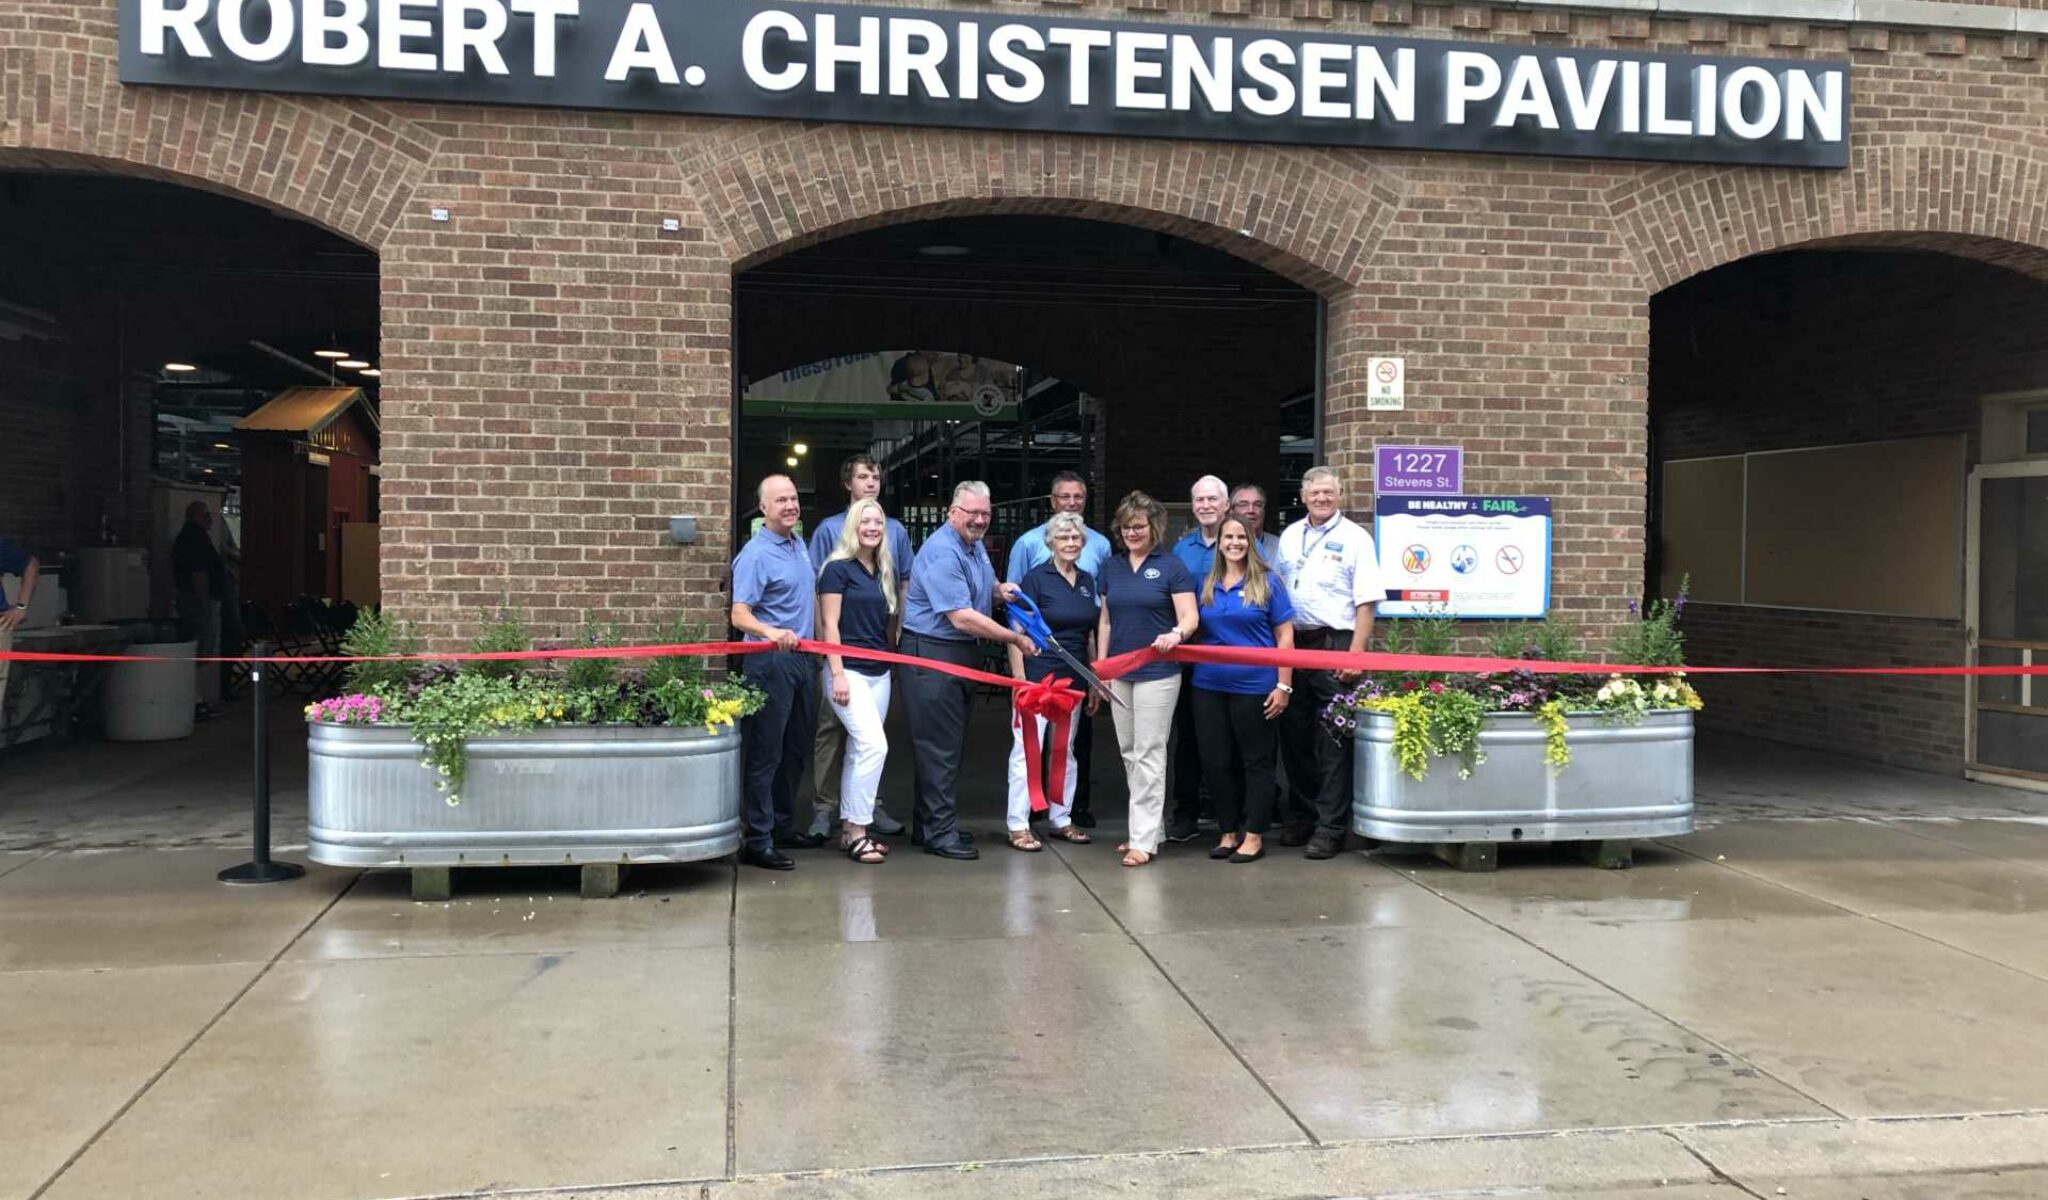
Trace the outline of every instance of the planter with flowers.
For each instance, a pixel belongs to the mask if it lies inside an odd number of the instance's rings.
[[[447,664],[369,660],[351,664],[346,695],[309,704],[309,858],[332,865],[410,869],[417,898],[446,898],[454,866],[571,865],[582,867],[584,895],[612,895],[624,864],[712,859],[739,849],[741,768],[737,720],[760,707],[761,694],[736,680],[710,681],[701,657],[653,658],[635,672],[608,658],[572,658],[540,663],[494,660]],[[408,653],[408,638],[390,620],[365,612],[347,638],[345,652],[370,658]],[[473,646],[487,652],[528,650],[533,642],[518,621],[500,613]],[[577,645],[599,647],[618,644],[611,632],[587,624]],[[672,640],[693,640],[680,625]]]
[[[1574,842],[1601,866],[1629,866],[1631,840],[1684,834],[1693,830],[1693,716],[1702,703],[1682,673],[1682,591],[1677,599],[1630,607],[1631,618],[1614,637],[1606,662],[1669,669],[1645,674],[1553,675],[1521,670],[1475,675],[1424,672],[1372,676],[1333,700],[1322,716],[1330,734],[1355,739],[1353,830],[1379,842],[1424,844],[1456,866],[1491,870],[1499,843]],[[1583,662],[1572,627],[1553,619],[1504,630],[1493,638],[1492,658]],[[1390,622],[1386,650],[1405,653],[1451,654],[1457,623],[1447,617]]]

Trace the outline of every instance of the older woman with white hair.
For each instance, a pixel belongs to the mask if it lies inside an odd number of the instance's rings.
[[[1016,581],[1022,596],[1036,606],[1057,644],[1080,662],[1089,661],[1098,618],[1096,581],[1078,565],[1087,543],[1088,530],[1079,514],[1061,511],[1047,521],[1043,535],[1052,557],[1027,571]],[[1009,760],[1007,825],[1011,847],[1030,853],[1044,848],[1032,831],[1026,755],[1045,757],[1051,721],[1035,721],[1038,737],[1027,745],[1022,719],[1013,719],[1013,744]],[[1070,822],[1070,814],[1080,774],[1071,736],[1063,751],[1063,785],[1058,796],[1047,796],[1052,837],[1083,845],[1093,840]],[[1027,658],[1013,645],[1008,652],[1012,676],[1031,682],[1055,676],[1080,687],[1079,678],[1055,655]],[[1099,709],[1100,697],[1091,693],[1085,703],[1090,714]]]

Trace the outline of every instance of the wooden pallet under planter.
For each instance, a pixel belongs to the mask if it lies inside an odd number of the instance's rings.
[[[731,854],[740,848],[741,749],[736,729],[715,734],[673,727],[559,726],[469,740],[467,778],[460,805],[448,805],[406,727],[314,723],[309,726],[309,857],[320,863],[345,867],[410,869],[415,899],[446,899],[453,867],[563,865],[580,866],[584,896],[615,895],[623,866],[697,861]]]
[[[1631,866],[1633,840],[1681,835],[1694,830],[1693,773],[1694,715],[1689,709],[1653,710],[1635,724],[1611,723],[1594,714],[1568,717],[1571,764],[1559,771],[1544,763],[1544,730],[1532,713],[1501,713],[1485,716],[1479,741],[1486,758],[1467,779],[1459,779],[1457,759],[1434,759],[1425,780],[1414,780],[1399,770],[1393,742],[1394,716],[1361,711],[1355,734],[1353,832],[1379,842],[1427,845],[1438,857],[1465,870],[1494,870],[1499,845],[1527,842],[1576,844],[1590,861],[1605,867]]]

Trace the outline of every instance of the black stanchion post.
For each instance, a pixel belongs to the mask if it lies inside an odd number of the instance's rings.
[[[269,663],[250,662],[249,680],[254,718],[254,755],[253,854],[252,861],[220,871],[217,879],[226,884],[247,885],[283,882],[303,876],[304,868],[294,864],[275,861],[271,858],[269,753],[267,719],[267,676]],[[270,652],[266,644],[254,647],[261,655]]]

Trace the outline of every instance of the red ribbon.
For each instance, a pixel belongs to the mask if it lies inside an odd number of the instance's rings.
[[[1021,731],[1028,789],[1033,814],[1045,812],[1050,807],[1048,795],[1065,796],[1066,764],[1073,712],[1083,699],[1083,694],[1068,678],[1048,676],[1036,682],[1023,683],[1013,680],[1013,727]],[[1049,777],[1042,778],[1038,724],[1041,717],[1051,723],[1049,752],[1051,759]]]

